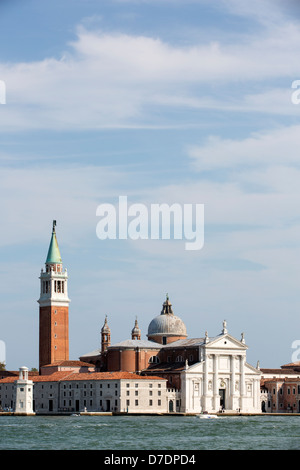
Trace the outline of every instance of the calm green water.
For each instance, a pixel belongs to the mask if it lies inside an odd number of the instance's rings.
[[[196,417],[108,416],[54,417],[31,417],[1,416],[0,421],[0,449],[4,450],[48,450],[145,450],[278,450],[300,450],[300,416],[223,417],[213,420],[202,420]]]

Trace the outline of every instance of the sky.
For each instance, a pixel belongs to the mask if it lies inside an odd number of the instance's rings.
[[[57,221],[56,232],[64,267],[68,269],[70,306],[69,316],[70,359],[75,359],[100,347],[100,332],[107,314],[113,344],[130,338],[136,317],[145,340],[150,321],[160,313],[167,292],[175,314],[184,320],[189,338],[213,337],[221,333],[223,320],[227,321],[228,332],[239,340],[244,332],[247,347],[247,363],[264,368],[277,368],[300,358],[300,243],[300,93],[292,86],[300,77],[300,5],[296,0],[219,0],[60,0],[1,0],[0,5],[0,80],[5,89],[0,100],[0,214],[1,224],[0,247],[1,344],[5,346],[6,369],[15,370],[22,366],[38,367],[39,275],[44,267],[51,236],[53,219]],[[200,250],[186,250],[184,239],[100,239],[97,234],[98,205],[110,204],[117,209],[120,196],[127,196],[128,205],[140,204],[148,208],[153,204],[204,205],[204,244]]]

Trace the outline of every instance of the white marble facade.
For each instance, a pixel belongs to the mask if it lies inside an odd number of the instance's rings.
[[[191,366],[186,365],[181,377],[181,410],[187,413],[218,412],[222,410],[245,413],[257,413],[261,412],[260,396],[260,385],[261,371],[246,363],[246,353],[247,347],[242,336],[242,341],[236,339],[223,330],[222,334],[214,338],[210,339],[206,336],[203,344],[199,345],[201,356],[201,361]]]

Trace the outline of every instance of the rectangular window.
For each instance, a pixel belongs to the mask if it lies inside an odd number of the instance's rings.
[[[135,406],[138,406],[138,400],[135,400]]]
[[[152,398],[150,401],[149,399],[149,406],[152,406],[153,404]]]

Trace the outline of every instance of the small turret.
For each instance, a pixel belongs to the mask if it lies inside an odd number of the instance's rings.
[[[131,336],[133,340],[140,340],[141,338],[141,331],[138,325],[137,319],[136,318],[134,328],[132,329]]]
[[[107,315],[105,318],[104,324],[101,330],[101,352],[103,352],[107,350],[111,343],[111,332],[107,322]]]

